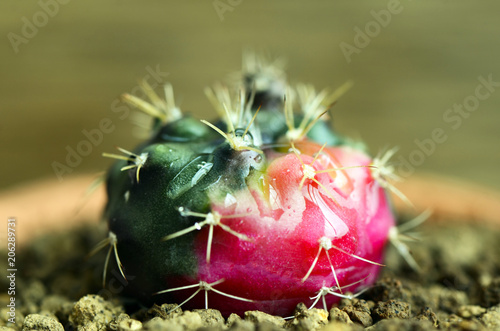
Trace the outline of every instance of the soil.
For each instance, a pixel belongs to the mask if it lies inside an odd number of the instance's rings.
[[[105,251],[91,257],[86,256],[106,234],[105,225],[85,227],[38,238],[17,252],[16,263],[18,270],[16,276],[16,324],[8,323],[8,311],[9,295],[4,291],[0,296],[0,330],[233,330],[407,330],[500,330],[500,231],[483,225],[460,222],[436,223],[431,219],[419,228],[422,240],[410,244],[411,250],[420,267],[420,272],[411,269],[394,248],[388,247],[386,263],[377,283],[357,298],[352,300],[343,300],[326,311],[322,309],[309,309],[303,304],[299,304],[293,318],[285,319],[256,311],[247,312],[242,318],[234,314],[225,320],[218,311],[213,309],[184,311],[180,308],[170,311],[176,307],[173,303],[150,307],[142,307],[133,302],[124,300],[113,294],[119,293],[122,285],[117,281],[114,286],[103,289],[101,283]],[[6,251],[3,251],[0,260],[2,276],[0,282],[1,288],[9,288]],[[323,307],[319,302],[317,308]]]

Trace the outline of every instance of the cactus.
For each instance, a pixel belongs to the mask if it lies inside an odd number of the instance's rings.
[[[176,302],[188,308],[217,308],[225,315],[257,309],[272,314],[289,316],[298,303],[303,302],[312,307],[322,300],[324,308],[344,297],[353,297],[375,281],[383,259],[385,245],[395,223],[387,193],[393,173],[387,162],[393,151],[373,159],[366,153],[364,146],[340,135],[332,129],[326,115],[329,109],[349,87],[349,83],[330,94],[327,90],[318,92],[310,85],[287,86],[280,61],[273,62],[251,55],[246,55],[240,85],[233,89],[218,85],[204,92],[219,114],[219,119],[212,122],[196,119],[184,113],[175,105],[172,87],[167,84],[165,101],[145,82],[142,86],[150,102],[126,94],[124,100],[152,116],[151,137],[132,152],[120,148],[121,154],[104,154],[118,160],[109,171],[107,179],[108,201],[105,214],[109,227],[109,236],[98,247],[109,245],[104,271],[105,275],[111,255],[115,257],[117,267],[127,280],[126,293],[145,302]]]

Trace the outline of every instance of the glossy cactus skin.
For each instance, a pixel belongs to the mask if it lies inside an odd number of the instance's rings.
[[[221,119],[212,125],[180,113],[167,120],[155,118],[151,138],[127,157],[115,163],[109,172],[107,182],[108,202],[105,215],[114,238],[115,249],[128,283],[125,291],[145,302],[183,302],[202,286],[200,293],[187,301],[183,307],[204,308],[208,297],[208,307],[220,309],[224,315],[258,309],[272,314],[289,316],[297,304],[303,302],[310,305],[314,296],[323,288],[339,294],[347,291],[354,292],[373,283],[378,273],[389,231],[394,225],[394,218],[385,191],[371,159],[363,150],[335,133],[325,121],[317,120],[326,109],[326,96],[304,88],[297,88],[297,96],[285,91],[280,75],[266,71],[266,65],[258,64],[252,73],[244,72],[244,91],[240,95],[240,103],[226,104],[219,93]],[[324,293],[327,305],[337,301],[339,296]],[[297,102],[302,113],[293,115],[290,108]],[[267,83],[258,85],[263,76],[267,77]]]

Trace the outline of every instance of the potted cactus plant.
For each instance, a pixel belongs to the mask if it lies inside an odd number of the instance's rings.
[[[110,256],[114,256],[115,266],[128,282],[126,293],[146,302],[175,302],[189,308],[217,307],[225,315],[257,309],[268,313],[285,316],[290,314],[299,302],[314,306],[320,299],[325,306],[345,297],[354,296],[375,281],[384,256],[384,248],[390,237],[395,238],[395,219],[387,191],[399,192],[388,183],[395,176],[388,162],[393,150],[374,158],[367,154],[363,145],[339,135],[331,126],[326,112],[349,87],[349,82],[333,92],[315,90],[310,84],[287,85],[282,67],[277,62],[267,61],[254,55],[246,55],[239,85],[227,87],[218,85],[205,91],[218,114],[217,120],[196,119],[175,106],[172,87],[167,85],[164,100],[145,82],[142,86],[150,101],[126,94],[123,99],[152,117],[151,137],[132,151],[119,148],[121,154],[103,154],[118,160],[109,171],[107,177],[108,201],[105,214],[109,227],[109,235],[97,248],[109,245],[104,272],[110,267]]]

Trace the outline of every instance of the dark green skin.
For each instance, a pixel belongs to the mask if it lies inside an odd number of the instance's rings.
[[[164,236],[184,229],[202,220],[195,217],[183,217],[177,209],[181,206],[202,213],[210,213],[210,202],[207,196],[207,189],[216,182],[219,192],[235,192],[246,186],[245,179],[250,171],[247,159],[238,157],[249,151],[235,152],[223,137],[201,122],[190,117],[186,117],[161,128],[151,141],[134,150],[136,154],[148,152],[148,160],[140,172],[140,182],[136,182],[136,169],[121,171],[122,167],[128,165],[128,161],[119,161],[114,164],[109,173],[107,182],[108,200],[106,216],[109,221],[109,229],[118,237],[118,250],[129,284],[126,289],[133,289],[134,296],[139,296],[146,300],[155,292],[165,288],[165,278],[181,275],[195,275],[197,264],[193,251],[195,231],[169,241],[161,241]],[[203,162],[213,163],[212,169],[192,187],[191,182]],[[129,194],[128,202],[124,201],[127,190]],[[222,181],[220,176],[224,176],[226,180]]]
[[[127,165],[128,161],[119,161],[114,164],[109,173],[107,182],[108,200],[106,215],[109,222],[109,229],[118,237],[118,251],[129,283],[128,289],[140,290],[135,294],[148,299],[153,292],[160,290],[165,276],[181,274],[193,274],[196,270],[196,261],[191,253],[194,234],[188,234],[172,241],[166,242],[161,241],[164,236],[192,225],[192,220],[181,216],[178,210],[178,206],[185,206],[198,211],[209,211],[209,202],[202,189],[214,178],[204,178],[186,195],[187,188],[194,174],[198,171],[197,164],[212,158],[213,140],[222,138],[202,123],[190,117],[187,117],[163,127],[149,142],[134,150],[137,154],[148,152],[147,162],[140,172],[140,182],[136,182],[136,169],[121,171],[122,167]],[[129,190],[129,198],[126,204],[124,195]],[[199,131],[191,131],[193,127]]]

